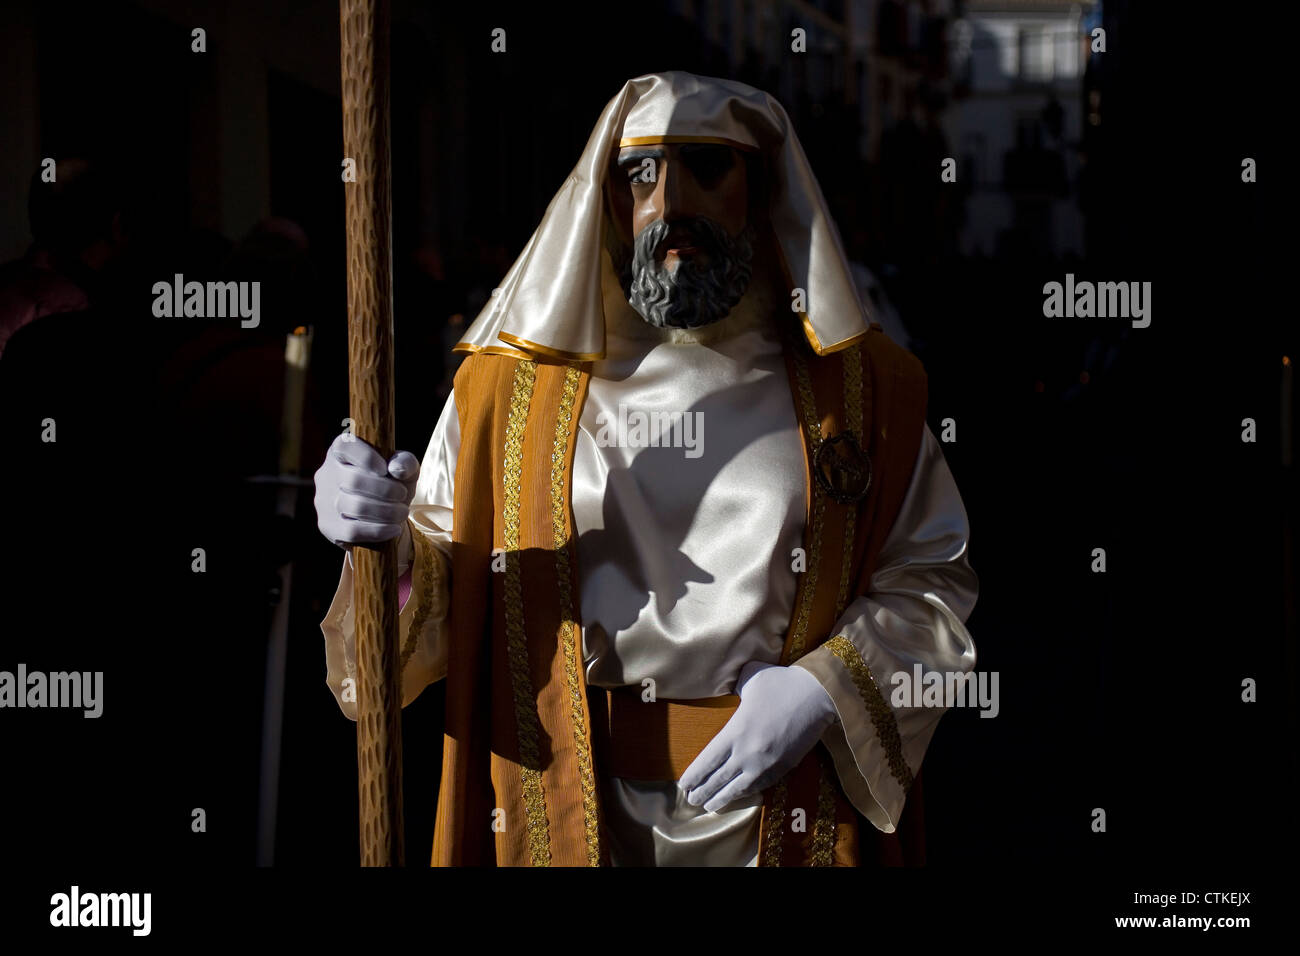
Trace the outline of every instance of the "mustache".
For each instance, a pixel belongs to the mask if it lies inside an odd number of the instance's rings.
[[[662,268],[660,255],[670,248],[692,246],[705,252],[713,262],[728,259],[735,255],[737,244],[741,237],[733,240],[719,223],[705,217],[697,217],[669,224],[661,219],[648,225],[635,237],[629,263],[633,272]],[[699,267],[693,263],[682,263],[694,269]]]
[[[708,324],[725,316],[742,296],[751,276],[754,233],[749,225],[736,237],[731,237],[721,225],[703,216],[671,224],[657,220],[644,228],[635,238],[631,253],[616,266],[630,303],[650,324],[661,327],[693,328]],[[689,244],[709,254],[708,265],[685,260],[671,273],[655,258],[659,249]]]
[[[637,236],[639,246],[643,243],[652,258],[657,259],[669,249],[691,246],[713,255],[721,251],[726,234],[719,225],[704,217],[698,217],[669,225],[659,219]]]

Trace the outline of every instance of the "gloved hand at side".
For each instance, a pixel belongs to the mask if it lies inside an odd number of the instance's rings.
[[[749,662],[742,670],[736,686],[741,702],[732,718],[688,767],[677,786],[687,794],[687,803],[713,812],[775,783],[807,754],[838,715],[831,698],[816,677],[802,667]]]

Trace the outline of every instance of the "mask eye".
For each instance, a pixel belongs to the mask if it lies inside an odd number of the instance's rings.
[[[655,165],[652,161],[648,163],[642,161],[628,169],[628,182],[633,185],[647,185],[653,183],[656,178]]]
[[[652,184],[656,181],[658,173],[658,165],[662,158],[662,152],[642,152],[620,157],[617,162],[617,168],[626,178],[628,185],[637,187]]]
[[[735,160],[734,150],[726,146],[716,145],[704,145],[691,148],[682,148],[681,158],[696,179],[703,185],[712,185],[717,183],[731,168]]]

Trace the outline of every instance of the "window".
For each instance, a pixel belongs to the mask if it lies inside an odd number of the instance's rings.
[[[1019,35],[1019,49],[1020,79],[1029,82],[1045,82],[1053,79],[1053,36],[1044,26],[1021,27]]]

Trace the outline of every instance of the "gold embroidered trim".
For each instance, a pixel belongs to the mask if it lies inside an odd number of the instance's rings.
[[[800,605],[794,634],[787,663],[794,661],[803,655],[814,596],[818,582],[822,533],[823,533],[826,498],[820,491],[815,491],[815,497],[812,536],[808,561],[806,585]]]
[[[865,448],[863,437],[863,366],[860,346],[855,345],[845,351],[842,357],[844,372],[846,422],[848,428]]]
[[[815,454],[823,439],[820,420],[817,416],[814,394],[806,363],[796,350],[794,356],[797,386],[799,391],[805,426],[809,434],[810,452]]]
[[[843,526],[844,539],[840,578],[835,614],[837,622],[843,614],[848,603],[852,561],[856,524],[857,510],[855,505],[848,508],[844,517]]]
[[[519,560],[521,480],[524,434],[536,376],[536,362],[520,359],[516,365],[506,436],[504,468],[504,504],[503,515],[505,560],[504,604],[508,662],[514,697],[523,796],[530,854],[534,866],[550,866],[549,827],[541,781],[541,765],[539,743],[539,720],[536,708],[536,698],[529,671],[529,660],[524,624],[521,572]]]
[[[885,750],[888,764],[892,775],[905,791],[910,790],[914,778],[903,756],[901,738],[893,711],[881,694],[870,669],[848,637],[842,633],[824,644],[845,666],[871,718],[873,726]]]
[[[581,787],[588,862],[589,866],[599,866],[600,860],[596,786],[584,716],[583,694],[580,680],[572,593],[569,537],[566,527],[568,501],[565,492],[565,468],[572,418],[580,377],[579,369],[570,365],[565,372],[565,380],[556,422],[551,474],[551,500],[560,612],[560,642],[565,655],[566,681],[569,694],[572,729]]]
[[[847,430],[853,434],[865,452],[866,444],[863,440],[863,366],[860,346],[854,345],[843,352],[844,396]],[[858,506],[854,504],[846,508],[843,524],[844,543],[835,615],[836,621],[842,615],[848,601]]]
[[[836,804],[834,787],[823,763],[820,769],[817,810],[817,814],[814,826],[811,854],[811,866],[833,866],[833,853],[837,823],[835,818]]]
[[[418,559],[421,565],[419,602],[412,617],[406,643],[401,655],[399,673],[403,673],[417,646],[419,637],[426,625],[433,608],[432,598],[435,592],[435,556],[431,554],[432,546],[420,530],[412,526],[413,553],[412,558],[413,564]]]
[[[783,844],[785,833],[785,811],[784,807],[787,794],[787,782],[783,778],[772,790],[771,801],[763,850],[762,865],[766,867],[778,867],[782,866]]]
[[[789,652],[784,663],[788,664],[802,656],[819,575],[821,547],[826,501],[826,496],[815,481],[811,484],[814,498],[812,531],[807,560],[806,578],[802,590]],[[822,442],[821,426],[817,416],[814,397],[807,367],[802,357],[795,350],[794,357],[797,385],[800,396],[804,422],[809,438],[809,455],[813,459]]]

